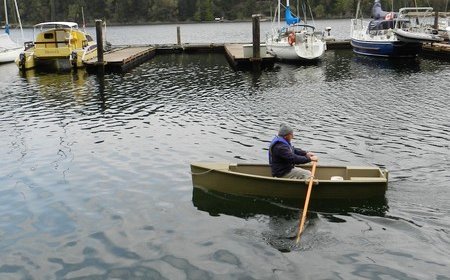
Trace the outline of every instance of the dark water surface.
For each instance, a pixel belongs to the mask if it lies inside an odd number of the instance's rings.
[[[123,75],[110,74],[102,81],[81,71],[77,73],[31,73],[26,77],[20,77],[15,65],[0,65],[0,279],[450,279],[450,205],[448,196],[450,185],[449,143],[450,137],[450,63],[432,59],[402,60],[391,61],[357,57],[347,50],[327,52],[324,62],[308,66],[277,64],[275,69],[258,74],[233,72],[221,54],[184,55],[161,55]],[[317,152],[323,164],[356,165],[378,165],[390,169],[390,180],[385,203],[344,208],[338,206],[315,208],[310,214],[300,245],[295,245],[295,231],[303,201],[295,208],[257,200],[222,196],[193,190],[188,163],[197,161],[265,162],[267,145],[282,121],[288,121],[297,131],[294,145]]]

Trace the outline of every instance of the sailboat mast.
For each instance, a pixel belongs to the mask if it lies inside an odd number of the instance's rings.
[[[83,7],[81,7],[82,16],[83,26],[83,31],[86,32],[85,28],[86,26],[85,22],[84,11]]]
[[[18,7],[17,0],[14,0],[15,7],[17,16],[19,22],[20,32],[21,30],[22,41],[24,41],[24,35],[22,26],[21,19]]]
[[[281,26],[280,24],[281,16],[281,0],[278,0],[278,13],[277,15],[278,19],[277,17],[278,23],[278,28],[282,27]]]
[[[5,16],[5,25],[8,26],[9,24],[8,17],[7,2],[8,1],[4,0],[4,4]]]
[[[357,6],[355,18],[357,19],[359,17],[360,7],[361,0],[359,0],[357,4]],[[362,16],[361,17],[362,19]]]

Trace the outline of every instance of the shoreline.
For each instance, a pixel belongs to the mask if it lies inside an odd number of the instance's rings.
[[[126,23],[110,22],[106,21],[106,26],[135,26],[154,25],[181,24],[179,25],[188,24],[193,24],[216,23],[218,24],[223,23],[245,23],[252,22],[252,19],[246,19],[242,20],[237,20],[205,21],[186,21],[164,22],[136,22]],[[322,18],[314,20],[342,20],[349,19],[351,18]],[[33,28],[35,24],[24,23],[26,24],[22,24],[22,28]],[[271,22],[270,18],[266,17],[262,17],[261,22]],[[91,27],[89,28],[95,27],[95,20],[93,20],[93,24],[86,23],[86,27]],[[18,26],[14,25],[9,28],[18,28]],[[77,23],[81,26],[83,24]],[[59,20],[54,20],[57,21]]]

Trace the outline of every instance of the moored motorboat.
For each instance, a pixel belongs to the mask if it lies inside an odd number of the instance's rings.
[[[433,26],[432,21],[434,16],[433,7],[408,7],[400,9],[397,16],[398,20],[407,20],[408,26],[404,25],[400,28],[396,26],[394,29],[396,36],[400,41],[410,43],[426,43],[441,42],[445,39],[439,34],[439,30]]]
[[[209,190],[237,195],[274,198],[301,199],[305,198],[309,180],[288,179],[272,177],[270,165],[266,164],[241,164],[219,163],[191,163],[191,169],[193,186]],[[388,180],[388,172],[378,167],[336,166],[326,166],[318,165],[314,179],[314,185],[311,199],[332,200],[347,199],[367,199],[384,197],[387,188]],[[306,165],[301,168],[310,169],[311,165]]]
[[[397,36],[398,39],[403,42],[420,43],[427,43],[440,42],[445,41],[443,40],[445,39],[440,36],[435,34],[422,32],[414,31],[410,31],[399,29],[397,29],[394,31]]]
[[[83,61],[97,57],[97,48],[96,44],[90,35],[79,29],[77,23],[69,22],[44,22],[34,26],[34,33],[37,34],[34,41],[25,43],[25,51],[21,53],[16,62],[20,70],[25,71],[36,67],[69,68],[80,68],[84,66]]]

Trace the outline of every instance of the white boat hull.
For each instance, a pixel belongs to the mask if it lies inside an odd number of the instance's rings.
[[[11,39],[7,33],[3,33],[5,34],[0,34],[0,63],[5,63],[14,62],[16,58],[18,58],[20,54],[24,49],[23,45],[21,45],[11,40]]]
[[[13,62],[18,58],[20,54],[24,49],[25,48],[20,47],[20,48],[4,50],[0,50],[0,63],[9,63]]]
[[[407,42],[414,42],[412,43],[419,42],[425,43],[436,42],[441,42],[444,40],[441,36],[433,34],[429,34],[421,32],[412,32],[399,29],[394,30],[394,31],[400,41]]]
[[[291,45],[288,41],[287,37],[277,40],[273,37],[268,39],[266,43],[267,48],[267,52],[275,56],[276,58],[281,60],[304,61],[318,60],[324,55],[326,48],[326,42],[322,39],[318,38],[312,34],[305,35],[301,34],[297,34],[295,42]]]

